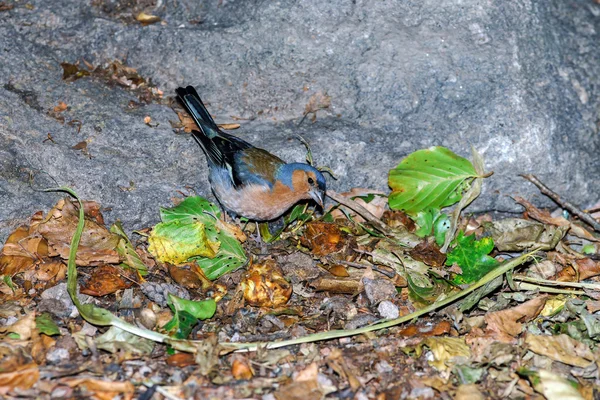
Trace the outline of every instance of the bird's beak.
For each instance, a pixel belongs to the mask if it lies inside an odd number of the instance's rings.
[[[312,199],[323,209],[324,207],[324,192],[321,191],[317,189],[315,189],[310,191],[309,190],[309,194]]]

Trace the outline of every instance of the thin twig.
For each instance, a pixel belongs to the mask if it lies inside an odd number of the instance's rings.
[[[581,220],[592,226],[594,230],[600,232],[600,224],[590,215],[571,203],[563,199],[556,193],[549,188],[543,183],[535,176],[531,174],[523,174],[522,177],[527,180],[536,185],[543,194],[549,197],[556,203],[563,208],[575,215]]]
[[[375,271],[380,273],[390,278],[394,278],[396,274],[394,271],[388,271],[380,268],[374,265],[360,263],[347,261],[343,260],[330,260],[330,262],[345,265],[350,267],[357,268],[365,269],[369,267],[370,267]]]
[[[389,227],[364,207],[353,200],[343,196],[335,191],[329,190],[326,193],[327,196],[341,204],[351,209],[356,212],[362,217],[364,218],[382,233],[392,236],[393,235]]]
[[[529,277],[520,275],[514,275],[513,278],[515,280],[543,285],[550,286],[557,286],[589,289],[596,290],[600,290],[600,284],[595,283],[581,282],[570,282],[556,281],[538,278]]]

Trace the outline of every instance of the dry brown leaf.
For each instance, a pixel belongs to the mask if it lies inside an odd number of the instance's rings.
[[[531,320],[537,316],[542,310],[548,297],[544,295],[536,297],[513,308],[508,309],[486,314],[485,319],[487,326],[487,333],[496,339],[500,341],[509,343],[514,341],[516,336],[522,332],[522,322],[526,322]]]
[[[345,258],[353,253],[352,249],[356,247],[355,240],[344,232],[341,231],[337,225],[331,223],[311,222],[306,225],[306,228],[301,240],[302,245],[310,249],[313,254],[318,257],[327,256],[331,255],[335,253],[341,258]]]
[[[451,330],[451,323],[447,321],[441,321],[434,326],[430,326],[430,324],[426,324],[410,325],[399,332],[400,335],[407,337],[420,336],[420,337],[439,336],[449,334]]]
[[[387,197],[384,192],[371,189],[359,188],[354,188],[347,192],[341,193],[342,196],[352,199],[370,212],[377,218],[381,218],[386,210],[387,202]],[[345,219],[346,215],[339,209],[336,209],[330,212],[334,219]],[[352,210],[348,210],[349,215],[351,215],[354,220],[361,223],[365,223],[365,219]],[[368,203],[359,196],[367,196],[369,195],[375,195],[373,199]]]
[[[183,368],[195,364],[195,358],[194,354],[188,353],[177,353],[167,357],[166,362],[167,365],[179,368]]]
[[[250,380],[254,374],[252,369],[248,361],[240,356],[237,356],[232,363],[231,371],[234,378],[238,380]]]
[[[329,268],[328,267],[328,272],[337,277],[348,277],[350,276],[347,270],[344,266],[340,265],[334,265]]]
[[[27,226],[21,226],[14,231],[8,238],[0,254],[0,275],[4,275],[13,276],[30,269],[43,257],[48,256],[48,248],[46,240],[40,236],[30,235]]]
[[[120,258],[116,250],[120,237],[108,231],[101,221],[103,217],[99,213],[99,205],[94,202],[85,202],[85,224],[77,254],[76,263],[80,266],[94,266],[104,264],[115,264],[119,262]],[[50,248],[49,255],[53,257],[57,255],[64,259],[68,259],[71,240],[78,222],[78,209],[70,199],[66,198],[59,201],[43,220],[33,222],[30,231],[39,233],[47,240]]]
[[[471,353],[470,349],[463,338],[441,337],[428,337],[423,342],[430,349],[435,359],[429,362],[433,367],[441,371],[445,371],[451,369],[454,364],[461,359],[466,359],[470,357]]]
[[[5,335],[11,333],[18,334],[21,341],[26,341],[30,339],[36,328],[35,316],[35,312],[32,312],[27,315],[21,318],[13,324],[8,326],[4,326],[0,327],[0,334]]]
[[[104,265],[93,269],[90,277],[87,281],[81,288],[81,293],[98,297],[114,293],[119,290],[122,290],[131,287],[136,277],[135,271],[123,269],[123,268],[110,265]]]
[[[116,382],[105,380],[88,377],[82,378],[62,378],[58,383],[73,387],[83,388],[96,398],[100,400],[111,400],[121,394],[125,400],[132,400],[135,389],[134,385],[130,382]]]
[[[446,258],[446,254],[441,253],[439,246],[434,242],[425,240],[410,250],[409,255],[414,259],[422,262],[430,266],[435,267],[441,267],[445,265]]]
[[[60,113],[65,111],[66,109],[67,111],[68,106],[65,102],[59,101],[58,105],[53,108],[53,111],[56,113]]]
[[[227,130],[233,130],[241,128],[239,123],[225,123],[223,124],[217,124],[217,125],[220,129]]]
[[[277,400],[320,400],[324,398],[324,393],[319,384],[318,379],[318,365],[313,363],[304,370],[299,373],[292,383],[289,384],[282,387],[273,394]]]
[[[161,21],[161,18],[157,16],[145,13],[146,12],[141,12],[136,16],[136,20],[142,24],[144,26],[156,23]]]
[[[596,276],[600,275],[600,262],[597,262],[589,258],[575,258],[565,254],[563,254],[557,257],[557,262],[558,260],[564,261],[559,263],[561,263],[567,267],[563,269],[556,275],[556,281],[567,282],[577,282]],[[566,260],[566,264],[562,263]]]
[[[581,238],[592,241],[598,241],[599,239],[592,235],[588,230],[581,226],[574,224],[562,216],[560,217],[552,217],[548,211],[539,209],[523,198],[515,195],[514,200],[526,208],[526,215],[540,222],[557,226],[570,226],[570,230],[569,233]]]
[[[382,214],[382,219],[386,224],[392,228],[397,228],[402,227],[406,228],[410,232],[414,232],[416,228],[416,225],[412,219],[405,213],[401,211],[393,211],[387,210]]]
[[[486,397],[481,393],[476,384],[463,384],[458,387],[453,400],[484,400]]]
[[[274,260],[268,259],[261,264],[257,264],[251,265],[240,283],[244,295],[244,299],[251,305],[262,307],[276,307],[286,304],[292,293],[292,286],[283,276],[283,272]]]
[[[355,392],[362,387],[361,381],[356,377],[361,375],[359,373],[356,369],[351,363],[350,361],[343,357],[342,351],[335,347],[327,358],[327,364],[340,376],[347,380],[352,390]]]
[[[37,364],[41,365],[45,361],[48,350],[55,345],[56,341],[51,337],[44,334],[35,334],[33,340],[31,351],[31,355]]]
[[[305,107],[304,115],[311,113],[315,113],[320,110],[329,108],[331,105],[331,98],[326,92],[318,91],[310,97],[308,102]]]
[[[554,336],[536,335],[528,333],[525,339],[526,344],[529,346],[529,350],[541,355],[566,364],[584,368],[588,366],[594,359],[594,355],[587,345],[572,338],[564,334]]]
[[[90,75],[90,71],[85,70],[79,68],[79,62],[73,64],[64,62],[60,64],[63,69],[63,74],[62,79],[68,81],[74,81],[83,77]]]
[[[190,133],[195,130],[199,130],[193,119],[189,114],[181,112],[177,112],[181,125],[186,133]]]
[[[0,395],[5,395],[16,388],[24,390],[29,389],[39,380],[39,370],[36,363],[33,362],[19,367],[17,370],[9,372],[0,372]]]

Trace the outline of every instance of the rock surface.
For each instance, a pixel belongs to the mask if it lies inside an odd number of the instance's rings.
[[[518,193],[544,206],[551,203],[516,174],[533,173],[579,205],[586,206],[596,201],[599,184],[600,56],[600,5],[591,0],[566,0],[497,2],[476,0],[453,2],[291,1],[99,0],[76,2],[67,0],[15,2],[9,0],[0,15],[0,214],[0,240],[38,209],[48,209],[60,196],[38,191],[49,186],[69,185],[84,198],[100,201],[108,221],[120,218],[128,230],[144,227],[158,220],[158,206],[168,206],[180,192],[208,195],[205,157],[188,135],[175,134],[169,122],[179,120],[165,101],[130,108],[130,101],[139,101],[135,92],[94,75],[71,82],[63,81],[61,63],[88,62],[97,67],[116,59],[135,69],[170,97],[177,85],[195,84],[218,122],[241,122],[242,128],[234,133],[291,161],[303,161],[304,149],[293,137],[300,133],[311,143],[317,164],[330,166],[340,178],[329,185],[338,190],[356,187],[386,189],[387,172],[412,150],[442,144],[467,157],[472,144],[485,156],[487,169],[496,173],[485,182],[483,195],[469,210],[518,211],[509,195]],[[311,97],[329,95],[331,106],[300,122]],[[143,26],[133,17],[142,11],[160,17],[161,23]],[[60,122],[50,111],[61,102],[68,104]],[[72,149],[85,140],[88,149]],[[146,115],[153,119],[149,127],[144,121]]]

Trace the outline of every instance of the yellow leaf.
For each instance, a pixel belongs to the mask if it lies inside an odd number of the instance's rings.
[[[148,250],[158,259],[163,262],[174,264],[180,264],[185,262],[192,257],[199,256],[209,258],[215,258],[221,243],[209,241],[206,235],[205,226],[201,222],[185,223],[178,221],[171,222],[157,224],[152,231],[148,239],[150,244]]]

